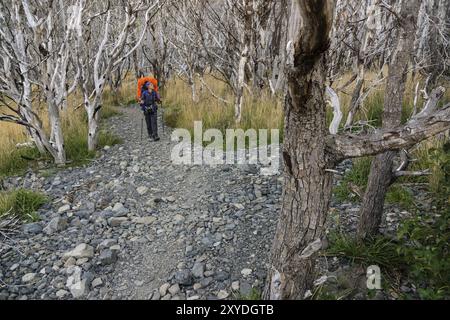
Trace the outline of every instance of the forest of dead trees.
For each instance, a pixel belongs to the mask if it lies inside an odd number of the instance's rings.
[[[408,150],[421,141],[450,129],[450,106],[441,102],[450,73],[450,2],[446,0],[276,0],[118,0],[98,1],[76,0],[12,0],[0,2],[0,120],[21,124],[40,153],[50,155],[58,166],[67,162],[60,113],[70,107],[67,102],[70,95],[79,94],[83,102],[74,108],[84,108],[87,118],[89,150],[96,150],[105,87],[117,92],[126,78],[152,74],[159,80],[161,89],[174,77],[183,79],[189,86],[193,103],[198,101],[198,84],[220,102],[233,104],[236,124],[242,119],[244,93],[257,98],[263,89],[284,100],[285,126],[282,156],[285,164],[285,177],[283,203],[273,247],[264,297],[270,299],[301,299],[312,285],[316,253],[321,249],[330,202],[335,166],[346,159],[374,156],[360,214],[358,237],[363,239],[378,233],[387,189],[399,177],[424,173],[409,171]],[[384,90],[382,128],[374,128],[367,122],[354,120],[368,96],[383,86]],[[406,122],[401,122],[407,79],[415,80],[413,112]],[[224,83],[234,95],[234,101],[227,101],[204,80],[208,75]],[[38,104],[45,104],[50,130],[45,130],[41,116],[35,109]],[[345,119],[339,97],[342,93],[351,97]],[[334,117],[330,126],[327,122],[326,114],[331,105]]]

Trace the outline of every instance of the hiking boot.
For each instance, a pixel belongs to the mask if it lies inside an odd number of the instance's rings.
[[[152,139],[154,140],[152,141],[160,141],[160,137],[156,137]]]

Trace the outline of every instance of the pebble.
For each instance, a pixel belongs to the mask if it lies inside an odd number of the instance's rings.
[[[25,274],[22,278],[22,282],[25,283],[32,282],[36,277],[36,273],[29,273]]]

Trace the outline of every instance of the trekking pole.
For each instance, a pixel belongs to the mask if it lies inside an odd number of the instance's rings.
[[[143,136],[143,129],[144,115],[142,115],[141,120],[141,130],[140,139],[142,142]]]
[[[161,110],[162,124],[162,128],[163,134],[165,133],[165,129],[164,114],[164,108],[162,104],[161,105]]]

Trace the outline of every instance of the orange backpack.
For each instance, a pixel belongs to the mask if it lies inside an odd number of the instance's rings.
[[[158,91],[158,82],[155,78],[151,77],[142,77],[138,79],[137,88],[137,100],[138,102],[141,98],[142,91],[141,93],[142,88],[146,82],[150,82],[154,85],[154,89],[157,93]]]

